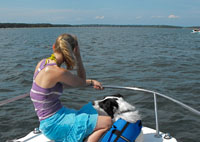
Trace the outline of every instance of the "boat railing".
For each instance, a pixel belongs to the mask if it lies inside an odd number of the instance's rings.
[[[161,136],[159,129],[158,114],[157,100],[157,96],[159,96],[169,100],[177,104],[191,112],[199,116],[200,116],[200,111],[197,110],[177,100],[163,94],[153,91],[145,89],[134,87],[129,87],[117,86],[113,86],[106,85],[102,86],[105,88],[120,89],[131,90],[144,92],[148,93],[153,94],[154,98],[154,106],[155,116],[156,132],[155,137],[160,138]]]
[[[199,116],[200,116],[200,111],[197,110],[177,100],[163,94],[153,91],[145,89],[134,87],[129,87],[117,86],[106,85],[102,86],[105,88],[118,89],[122,89],[135,91],[139,91],[148,93],[153,94],[154,98],[154,104],[155,118],[156,128],[156,132],[155,137],[161,137],[159,129],[158,116],[157,98],[157,96],[159,96],[169,100],[181,106],[191,112]],[[0,106],[6,105],[7,104],[18,100],[26,97],[30,95],[28,94],[24,94],[13,98],[2,101],[0,101]]]

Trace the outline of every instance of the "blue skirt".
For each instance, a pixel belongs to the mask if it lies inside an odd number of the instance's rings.
[[[85,138],[91,134],[94,130],[96,126],[98,116],[97,111],[93,108],[92,103],[89,103],[84,106],[78,111],[71,109],[70,109],[63,107],[57,112],[52,116],[44,120],[40,121],[40,129],[45,136],[52,140],[54,140],[57,142],[82,142],[84,138]]]

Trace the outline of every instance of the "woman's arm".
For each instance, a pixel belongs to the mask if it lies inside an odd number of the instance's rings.
[[[78,77],[83,78],[81,79],[86,80],[86,75],[84,65],[83,65],[81,56],[79,46],[77,45],[74,49],[74,54],[76,58],[77,66],[77,73]]]
[[[86,80],[85,80],[82,78],[78,76],[73,74],[69,71],[63,68],[60,68],[58,72],[57,70],[58,75],[57,80],[57,82],[61,82],[62,83],[66,86],[73,87],[79,87],[86,86]]]
[[[93,88],[102,90],[103,88],[101,83],[96,80],[90,79],[84,80],[76,75],[73,74],[67,70],[62,68],[58,69],[61,71],[57,71],[57,73],[60,72],[60,75],[58,77],[58,81],[56,82],[60,82],[65,83],[63,84],[67,87],[74,87],[89,86],[93,86]]]
[[[86,74],[82,61],[81,56],[77,56],[79,57],[76,57],[77,63],[77,76],[83,79],[84,80],[86,80]]]
[[[86,86],[87,82],[86,84],[86,75],[84,67],[82,61],[79,47],[78,45],[74,48],[73,53],[74,51],[74,55],[76,59],[77,71],[77,75],[72,74],[72,73],[65,69],[61,69],[60,67],[60,76],[59,78],[60,82],[64,83],[66,86],[75,87]]]
[[[86,75],[83,63],[82,64],[82,60],[81,58],[79,46],[78,45],[75,49],[74,47],[74,54],[76,58],[77,64],[77,75],[73,75],[72,73],[67,70],[63,69],[61,69],[60,82],[62,82],[67,86],[73,87],[88,86],[92,86],[96,89],[103,89],[103,88],[100,82],[99,82],[95,80],[87,79],[86,81]]]

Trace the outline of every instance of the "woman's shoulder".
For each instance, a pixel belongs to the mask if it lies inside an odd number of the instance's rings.
[[[59,67],[55,65],[56,66],[49,66],[45,67],[44,71],[43,72],[48,79],[49,80],[51,80],[56,82],[60,82],[64,79],[63,78],[67,77],[65,75],[65,73],[67,70],[63,68]]]
[[[35,68],[35,73],[37,71],[40,66],[42,62],[43,61],[46,59],[42,59],[42,60],[40,60],[37,64]]]
[[[50,74],[62,75],[64,71],[65,73],[67,70],[67,69],[60,67],[56,65],[52,65],[50,66],[46,66],[45,68],[45,72],[52,73]]]
[[[42,62],[44,62],[45,59],[41,59],[43,60],[40,60],[37,64],[36,68],[40,66]]]

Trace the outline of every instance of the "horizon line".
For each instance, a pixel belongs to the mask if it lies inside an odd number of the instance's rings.
[[[87,26],[85,27],[89,26],[92,27],[92,26],[96,27],[101,26],[108,26],[113,27],[111,26],[115,27],[119,26],[124,27],[164,27],[185,28],[200,28],[200,26],[181,26],[171,25],[155,24],[60,24],[44,23],[24,23],[20,22],[22,23],[14,22],[3,22],[5,23],[0,23],[0,28],[15,27],[74,27],[81,26],[79,27],[84,26],[82,27]]]

